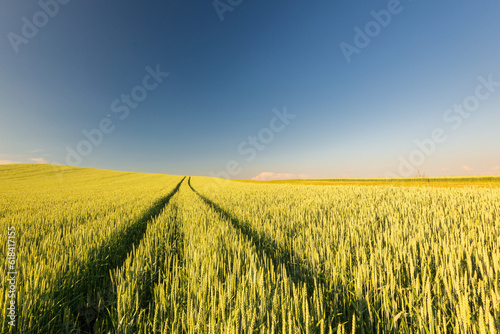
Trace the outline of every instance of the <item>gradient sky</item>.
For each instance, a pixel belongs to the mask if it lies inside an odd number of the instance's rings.
[[[229,169],[235,179],[290,177],[379,177],[392,173],[403,176],[415,175],[417,170],[428,175],[500,174],[500,85],[478,88],[482,95],[489,94],[458,126],[457,113],[445,113],[455,105],[473,101],[481,77],[500,83],[500,2],[495,0],[473,1],[384,1],[243,1],[235,7],[222,0],[217,4],[231,8],[219,16],[212,1],[121,1],[73,0],[60,5],[53,17],[42,13],[41,3],[54,12],[54,0],[30,1],[3,0],[0,6],[0,163],[27,162],[68,164],[67,152],[86,139],[82,132],[98,128],[103,119],[109,118],[113,131],[104,135],[100,144],[91,146],[92,152],[73,165],[119,170],[189,175],[212,175]],[[155,68],[170,74],[122,120],[111,106],[116,99],[123,108],[120,98],[142,84],[148,68]],[[355,45],[356,27],[365,33],[365,27],[375,29],[373,11],[378,13],[389,8],[393,11],[390,22],[371,31],[370,43],[352,54],[349,64],[339,45]],[[422,159],[414,140],[428,140],[437,127],[447,137]],[[284,110],[296,116],[285,126],[275,122],[281,131],[270,134],[269,126],[276,113]],[[256,136],[261,149],[252,154],[249,136]],[[36,34],[27,27],[35,21],[40,25]],[[412,158],[419,163],[407,167]],[[262,146],[259,132],[267,142]]]

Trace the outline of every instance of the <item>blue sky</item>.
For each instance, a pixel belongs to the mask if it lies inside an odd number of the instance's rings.
[[[500,43],[499,1],[426,2],[417,0],[292,2],[286,1],[143,1],[47,0],[28,2],[4,0],[0,5],[0,163],[25,162],[54,163],[120,170],[189,175],[219,175],[239,179],[293,177],[355,177],[435,175],[500,174]],[[466,104],[466,110],[460,114],[454,107]],[[81,131],[94,134],[93,143]]]

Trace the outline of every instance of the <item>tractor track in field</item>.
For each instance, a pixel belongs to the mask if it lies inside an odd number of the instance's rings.
[[[156,304],[154,293],[154,289],[160,280],[160,272],[168,266],[170,272],[175,266],[184,267],[185,262],[184,257],[184,234],[181,229],[181,225],[179,219],[179,207],[173,202],[171,206],[172,211],[169,217],[171,220],[169,226],[170,230],[167,237],[164,241],[163,245],[168,245],[171,247],[168,251],[164,248],[159,252],[163,255],[155,257],[155,262],[159,264],[142,272],[137,276],[132,279],[142,281],[142,284],[138,284],[137,290],[140,309],[144,311],[145,318],[149,318],[151,315],[149,306],[153,300]],[[119,324],[118,328],[114,328],[117,332],[121,333],[125,330]],[[118,296],[114,295],[112,300],[116,303]],[[170,257],[177,261],[165,261]],[[135,327],[131,330],[135,332],[137,329]],[[154,225],[164,223],[160,221]],[[129,327],[124,331],[130,331]],[[132,257],[132,262],[136,260]],[[114,327],[110,325],[109,327]]]
[[[69,284],[63,284],[54,291],[49,292],[47,297],[55,300],[53,309],[43,310],[35,317],[39,320],[32,333],[39,333],[46,332],[48,328],[54,328],[59,320],[62,324],[59,314],[61,306],[68,306],[73,315],[78,318],[78,333],[93,333],[96,322],[104,317],[106,321],[110,321],[106,308],[116,303],[116,297],[111,294],[104,298],[105,304],[97,308],[95,304],[99,301],[88,299],[94,291],[108,290],[112,285],[110,272],[123,265],[130,253],[142,240],[149,224],[157,217],[168,204],[170,200],[178,191],[186,177],[184,177],[170,193],[157,201],[157,203],[144,213],[142,217],[125,229],[117,232],[106,242],[100,247],[94,250],[90,256],[90,260],[83,264],[76,273],[70,272],[62,277],[78,277]],[[96,286],[96,280],[101,281]],[[66,332],[61,327],[60,332]]]
[[[265,255],[271,260],[276,269],[281,264],[285,266],[288,275],[294,283],[302,282],[307,287],[308,295],[311,296],[316,285],[321,286],[324,292],[323,298],[324,298],[326,305],[330,305],[333,297],[329,290],[324,275],[320,275],[308,267],[295,252],[283,248],[273,239],[264,233],[260,233],[251,227],[249,223],[242,222],[220,206],[201,194],[193,188],[190,182],[190,177],[187,182],[192,191],[200,197],[203,201],[223,218],[228,220],[236,230],[238,230],[245,236],[255,245],[256,249],[260,256]],[[335,316],[335,312],[327,311],[326,318],[332,321]]]
[[[313,272],[298,260],[299,258],[295,253],[282,248],[272,238],[257,231],[251,227],[248,223],[242,222],[217,204],[201,194],[192,187],[190,183],[190,179],[188,179],[188,185],[206,204],[218,213],[221,217],[230,221],[233,227],[240,231],[244,235],[254,244],[259,252],[264,254],[271,259],[274,265],[284,264],[288,272],[295,279],[306,283],[310,283],[314,280],[311,278],[317,275]]]

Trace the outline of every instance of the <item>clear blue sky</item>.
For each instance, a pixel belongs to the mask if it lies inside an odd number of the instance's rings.
[[[491,0],[425,2],[420,0],[382,1],[245,1],[219,2],[217,11],[212,1],[109,1],[45,0],[40,2],[5,0],[0,3],[0,162],[46,162],[121,170],[190,175],[208,175],[222,171],[232,172],[232,178],[275,177],[373,177],[395,174],[409,177],[418,171],[431,175],[500,174],[500,86],[493,83],[485,87],[478,78],[500,83],[500,2]],[[89,142],[81,131],[97,129],[102,122],[109,133],[95,134],[95,145]],[[170,75],[157,78],[147,77],[145,90],[143,78],[158,67]],[[450,108],[464,103],[473,111],[465,117]],[[80,142],[80,154],[91,145],[91,153],[68,159],[68,147],[77,153]],[[414,141],[433,140],[425,155]],[[285,110],[296,117],[287,120],[273,119]],[[140,102],[121,100],[133,91]],[[431,134],[438,128],[442,130],[438,137],[447,140],[434,141]]]

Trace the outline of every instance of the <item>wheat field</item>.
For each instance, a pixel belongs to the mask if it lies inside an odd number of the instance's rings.
[[[393,333],[499,333],[500,326],[500,188],[468,186],[463,179],[460,186],[424,187],[384,184],[380,185],[340,184],[327,185],[236,182],[209,178],[119,172],[45,165],[0,165],[0,252],[6,265],[0,266],[0,276],[8,276],[9,231],[15,231],[15,326],[9,325],[8,308],[11,302],[10,285],[4,278],[0,298],[2,309],[1,333]]]

